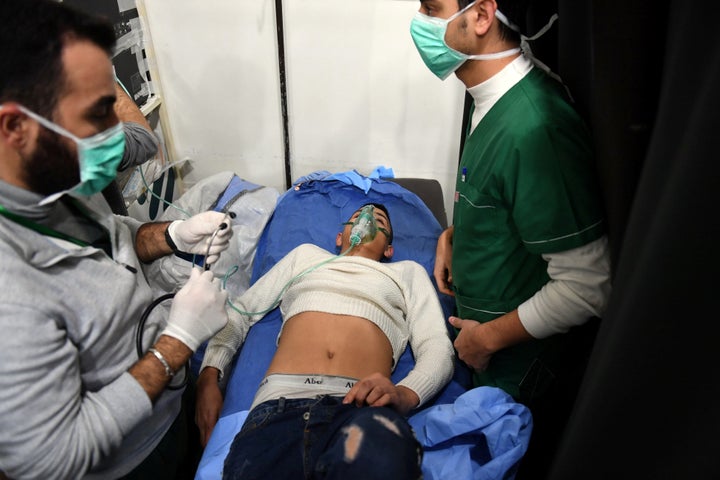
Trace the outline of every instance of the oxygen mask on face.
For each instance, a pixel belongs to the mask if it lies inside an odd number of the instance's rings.
[[[374,214],[374,206],[370,205],[365,205],[361,210],[358,216],[352,224],[350,238],[350,242],[353,247],[361,243],[367,243],[372,241],[376,236],[378,229]]]

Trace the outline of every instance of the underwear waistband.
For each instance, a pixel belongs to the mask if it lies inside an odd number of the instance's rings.
[[[327,375],[303,374],[270,374],[261,381],[250,409],[261,403],[283,397],[288,399],[307,398],[313,398],[320,395],[344,396],[359,379],[350,377]]]

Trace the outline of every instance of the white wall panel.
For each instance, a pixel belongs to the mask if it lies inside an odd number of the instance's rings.
[[[459,143],[464,89],[454,77],[442,83],[427,70],[416,51],[409,33],[410,22],[420,2],[392,0],[339,1],[335,0],[288,0],[285,14],[293,177],[320,169],[339,171],[355,168],[362,173],[368,173],[377,165],[391,166],[397,176],[414,176],[439,179],[446,194],[446,209],[450,212]]]
[[[216,0],[210,1],[182,0],[144,0],[147,18],[159,73],[164,107],[167,111],[175,150],[174,159],[190,158],[194,169],[189,178],[199,179],[223,170],[231,170],[247,180],[284,190],[284,167],[282,133],[277,67],[277,49],[274,4],[273,0]]]
[[[454,76],[442,83],[428,71],[419,58],[409,34],[409,24],[420,3],[410,0],[283,0],[283,10],[292,180],[316,170],[343,171],[351,168],[367,174],[378,165],[392,167],[396,175],[438,179],[442,183],[450,216],[459,144],[464,88]],[[285,190],[284,149],[277,53],[274,0],[171,0],[144,0],[148,20],[177,159],[188,157],[194,162],[193,176],[201,178],[222,170],[233,170],[248,180]]]

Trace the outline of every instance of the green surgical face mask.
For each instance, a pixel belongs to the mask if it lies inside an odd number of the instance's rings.
[[[122,159],[125,147],[125,137],[122,122],[98,134],[85,138],[79,138],[58,125],[44,118],[22,106],[18,105],[19,109],[45,127],[61,135],[71,139],[77,144],[78,158],[80,170],[80,183],[67,191],[56,193],[44,199],[41,203],[48,203],[58,198],[65,193],[75,193],[85,196],[90,196],[100,192],[113,181],[117,174],[117,169]]]
[[[513,55],[520,52],[520,48],[516,48],[489,54],[468,55],[453,49],[446,44],[445,37],[448,24],[471,8],[476,2],[472,2],[464,8],[446,19],[430,16],[417,12],[411,23],[411,36],[422,59],[430,71],[443,81],[467,60],[492,60]],[[496,14],[499,20],[503,22],[504,16],[500,17],[498,10]]]

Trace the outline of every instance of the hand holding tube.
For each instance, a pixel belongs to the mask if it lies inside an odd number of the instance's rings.
[[[220,212],[208,211],[193,216],[186,220],[178,220],[171,223],[168,228],[167,233],[177,249],[182,252],[200,255],[206,255],[205,264],[214,264],[219,258],[221,252],[227,249],[233,233],[228,215]]]
[[[162,334],[176,338],[181,341],[194,351],[203,343],[224,327],[228,320],[227,312],[225,307],[228,295],[226,291],[220,289],[220,281],[213,276],[212,272],[208,271],[201,272],[199,268],[193,268],[189,279],[182,289],[178,291],[173,300],[168,319],[168,323]]]

